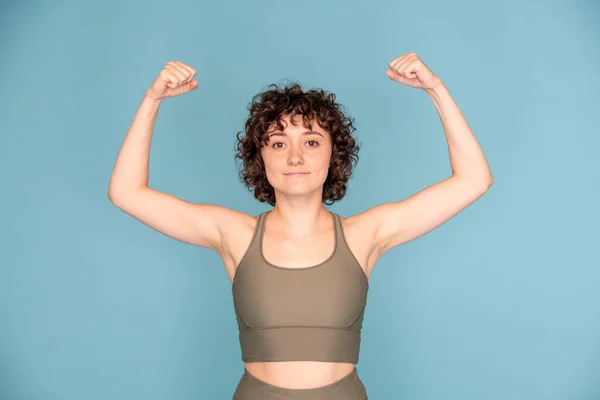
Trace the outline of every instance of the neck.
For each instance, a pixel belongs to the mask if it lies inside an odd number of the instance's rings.
[[[297,198],[291,199],[279,196],[275,205],[270,214],[269,221],[278,230],[280,230],[287,235],[299,238],[310,236],[314,234],[324,223],[329,226],[331,219],[331,214],[324,206],[319,195],[318,200],[305,198]]]

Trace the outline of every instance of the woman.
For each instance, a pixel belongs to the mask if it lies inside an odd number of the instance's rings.
[[[146,92],[117,158],[110,182],[109,197],[116,206],[154,229],[174,239],[215,250],[221,256],[231,282],[245,370],[233,397],[239,400],[270,399],[367,399],[366,391],[356,371],[369,277],[379,257],[390,249],[427,233],[450,219],[485,193],[493,183],[493,178],[480,146],[444,84],[412,51],[390,62],[386,74],[391,80],[424,90],[435,103],[447,139],[452,170],[451,176],[401,201],[382,204],[345,219],[330,212],[323,206],[344,198],[347,181],[357,160],[358,148],[352,136],[354,128],[350,119],[343,114],[333,95],[320,90],[304,91],[297,85],[281,88],[273,86],[253,99],[243,135],[238,137],[238,157],[244,164],[240,175],[258,200],[274,206],[269,212],[254,216],[216,205],[191,203],[148,187],[148,165],[151,137],[162,100],[197,89],[196,70],[180,62],[169,62]]]

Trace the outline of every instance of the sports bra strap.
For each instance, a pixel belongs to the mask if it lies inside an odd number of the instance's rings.
[[[336,239],[336,250],[340,248],[345,246],[345,241],[343,233],[343,229],[342,227],[340,218],[338,214],[334,213],[332,213],[334,217],[335,241]]]

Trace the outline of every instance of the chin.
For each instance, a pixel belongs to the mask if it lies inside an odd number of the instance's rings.
[[[275,188],[275,191],[284,196],[305,196],[317,193],[322,191],[322,186],[312,187],[302,186],[299,185],[295,187],[290,187],[290,186]]]

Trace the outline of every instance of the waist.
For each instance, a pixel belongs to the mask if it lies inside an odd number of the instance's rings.
[[[332,363],[340,363],[357,364],[359,355],[361,335],[359,331],[344,329],[321,327],[278,327],[262,329],[244,329],[239,332],[239,337],[242,353],[242,360],[247,363],[254,362],[273,362],[306,361]]]
[[[347,363],[303,361],[289,361],[287,362],[253,362],[245,364],[245,375],[252,379],[260,380],[262,383],[280,388],[293,389],[307,389],[322,388],[335,383],[343,379],[351,379],[356,373],[355,364]]]

